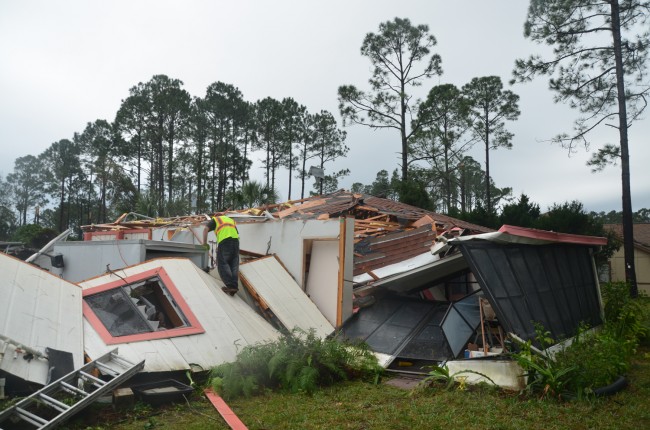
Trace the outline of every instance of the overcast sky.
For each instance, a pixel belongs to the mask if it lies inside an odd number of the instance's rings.
[[[422,97],[434,85],[452,83],[460,87],[475,77],[497,75],[507,84],[515,60],[543,49],[522,37],[528,2],[524,0],[378,0],[168,1],[154,0],[68,1],[0,0],[0,174],[3,178],[12,171],[15,159],[29,154],[38,155],[53,143],[84,130],[86,123],[101,119],[112,121],[129,88],[160,73],[184,81],[184,88],[193,96],[204,96],[207,86],[218,80],[238,87],[246,100],[253,102],[266,97],[291,97],[314,113],[326,109],[340,119],[337,104],[337,87],[347,83],[368,90],[369,60],[359,54],[364,34],[377,31],[380,23],[398,18],[409,18],[414,25],[426,24],[439,43],[433,50],[442,56],[443,76],[425,82]],[[509,88],[520,96],[520,119],[506,126],[515,135],[512,150],[491,151],[491,173],[497,187],[513,187],[515,197],[525,193],[544,210],[553,204],[579,199],[588,211],[621,210],[620,166],[614,166],[594,175],[585,164],[590,154],[584,150],[569,157],[566,150],[546,142],[557,133],[570,130],[577,113],[564,105],[555,105],[544,78]],[[349,156],[325,168],[330,172],[348,168],[352,174],[339,182],[339,187],[348,188],[355,182],[372,184],[378,171],[398,169],[400,145],[397,131],[374,131],[359,125],[346,127]],[[648,173],[650,120],[645,118],[630,129],[632,209],[650,208],[650,177]],[[591,136],[591,151],[609,142],[616,143],[616,134],[604,128]],[[287,199],[288,172],[275,177],[283,199]],[[482,148],[476,146],[470,154],[484,164]],[[258,161],[250,176],[263,179]],[[292,198],[298,198],[299,183],[294,182]]]

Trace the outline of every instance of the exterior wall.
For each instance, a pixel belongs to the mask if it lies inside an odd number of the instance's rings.
[[[334,330],[334,325],[329,322],[316,305],[303,291],[286,270],[274,256],[268,256],[240,265],[240,272],[242,281],[247,288],[253,290],[255,295],[259,296],[283,325],[289,330],[297,328],[307,331],[314,329],[317,336],[324,338],[330,335]]]
[[[338,239],[340,231],[340,222],[338,218],[330,220],[284,220],[259,223],[238,223],[238,228],[240,235],[240,249],[264,255],[275,254],[304,291],[303,278],[303,260],[305,240],[314,239]],[[215,241],[214,232],[209,232],[208,241]]]
[[[93,241],[79,242],[60,242],[54,245],[53,254],[63,254],[64,266],[60,274],[63,278],[72,282],[77,282],[106,273],[107,268],[115,270],[142,262],[144,258],[144,249],[141,243],[128,241],[105,240]]]
[[[207,254],[203,249],[199,249],[194,245],[183,243],[177,243],[147,240],[123,240],[93,240],[77,242],[57,242],[54,246],[51,255],[63,255],[64,268],[51,268],[50,257],[42,255],[34,263],[46,270],[71,282],[78,282],[101,275],[109,270],[115,270],[141,263],[154,258],[169,257],[182,257],[190,259],[198,267],[203,268],[207,267]]]
[[[336,241],[337,245],[325,254],[335,259],[336,268],[323,273],[319,283],[322,288],[328,287],[326,292],[322,290],[318,299],[312,299],[321,311],[333,325],[337,327],[336,306],[332,311],[332,306],[338,302],[338,294],[340,259],[339,252],[339,239],[342,229],[342,222],[345,223],[344,263],[343,286],[342,296],[340,302],[340,314],[343,322],[352,316],[352,276],[354,265],[354,233],[354,218],[337,218],[326,220],[284,220],[259,223],[239,223],[238,228],[240,235],[240,249],[264,255],[275,254],[301,288],[305,292],[307,280],[304,275],[305,269],[305,258],[308,251],[306,247],[309,242],[314,243],[331,240]],[[208,242],[216,240],[212,231],[208,237]],[[315,263],[313,253],[311,263],[315,267],[320,267],[320,263]]]
[[[338,303],[337,296],[328,275],[338,271],[338,250],[339,246],[337,241],[314,241],[312,249],[310,268],[306,284],[306,293],[317,305],[321,312],[333,326],[337,326],[337,319]]]
[[[635,247],[635,264],[638,290],[650,295],[650,254]],[[622,246],[612,257],[610,260],[611,274],[611,282],[625,281],[625,275],[624,252]]]

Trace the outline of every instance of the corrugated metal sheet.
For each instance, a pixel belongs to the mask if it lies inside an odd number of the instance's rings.
[[[0,369],[20,378],[40,384],[46,384],[49,366],[47,360],[36,358],[28,361],[23,353],[14,354],[16,343],[45,354],[47,347],[72,353],[75,369],[83,365],[82,310],[82,291],[78,286],[15,258],[0,253],[0,334],[5,338],[0,340]]]
[[[245,284],[253,288],[259,297],[261,297],[286,328],[290,330],[297,327],[305,331],[314,329],[317,335],[325,337],[333,332],[334,328],[322,314],[311,300],[302,290],[286,270],[273,255],[240,265],[240,273]],[[332,286],[333,290],[337,288],[336,284]]]
[[[432,360],[441,361],[450,357],[449,347],[440,327],[441,322],[447,308],[445,304],[391,297],[379,301],[374,305],[364,309],[348,321],[344,326],[341,333],[346,339],[364,341],[376,353],[385,354],[383,365],[388,365],[396,356],[419,360]]]
[[[107,346],[86,318],[84,318],[84,332],[86,352],[93,358],[117,346],[121,356],[133,361],[145,359],[145,372],[153,372],[188,369],[196,365],[208,369],[222,363],[234,361],[238,352],[245,346],[277,339],[281,334],[237,296],[231,297],[221,291],[222,283],[204,272],[190,261],[183,258],[168,258],[153,260],[80,283],[84,289],[100,286],[116,280],[157,268],[164,268],[187,304],[204,329],[203,333],[164,339],[148,340]]]

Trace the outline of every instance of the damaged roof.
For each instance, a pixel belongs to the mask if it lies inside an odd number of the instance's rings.
[[[392,232],[397,229],[422,226],[416,222],[424,218],[430,223],[434,221],[438,229],[445,230],[457,227],[483,233],[493,230],[444,215],[392,200],[361,193],[354,193],[344,190],[340,190],[330,194],[312,197],[301,200],[278,205],[277,210],[270,213],[279,218],[295,218],[306,219],[311,218],[324,219],[343,216],[352,216],[358,221],[366,221],[369,225],[361,223],[360,227],[364,227],[367,232],[358,231],[367,235]]]
[[[327,219],[337,217],[353,217],[355,221],[354,245],[355,259],[354,276],[366,274],[378,280],[373,271],[426,254],[430,254],[430,248],[438,236],[452,231],[454,235],[489,233],[494,230],[403,203],[366,194],[340,190],[330,194],[308,198],[295,202],[288,202],[271,208],[273,216],[282,219]]]
[[[236,217],[238,224],[276,220],[325,220],[342,217],[354,218],[354,276],[368,276],[376,281],[382,278],[375,273],[377,269],[398,265],[407,262],[403,270],[398,267],[391,271],[395,273],[412,269],[414,265],[429,264],[440,257],[431,257],[431,247],[439,236],[452,237],[493,232],[491,229],[403,203],[362,193],[339,190],[334,193],[242,210],[226,211],[229,215]],[[137,232],[149,228],[154,229],[180,227],[194,227],[206,220],[207,214],[168,218],[148,218],[131,213],[123,215],[113,223],[86,226],[82,226],[83,232],[122,231],[125,238],[129,231]],[[425,256],[425,261],[420,261]]]
[[[414,229],[426,224],[435,224],[437,231],[445,231],[456,227],[468,230],[475,234],[490,232],[491,229],[399,202],[362,193],[354,193],[344,190],[339,190],[334,193],[242,210],[227,210],[228,213],[251,216],[251,218],[239,218],[238,222],[244,223],[252,221],[260,221],[256,217],[264,215],[279,219],[327,219],[339,217],[352,217],[356,220],[355,233],[358,238],[381,235],[404,230]],[[153,218],[131,213],[125,213],[112,223],[86,225],[81,227],[84,232],[153,228],[158,227],[195,225],[206,220],[206,215],[194,215],[166,218]]]
[[[221,291],[222,284],[185,258],[161,258],[114,271],[79,283],[84,292],[84,317],[83,322],[85,351],[91,357],[98,357],[118,345],[121,356],[132,361],[146,356],[144,372],[153,372],[190,369],[197,365],[206,370],[221,363],[233,361],[242,347],[277,339],[281,334],[237,296],[231,297]],[[106,313],[112,305],[117,310],[122,308],[114,305],[119,297],[117,289],[148,281],[153,278],[160,280],[166,290],[158,294],[160,303],[153,303],[155,307],[169,313],[171,308],[179,308],[186,321],[179,321],[178,327],[167,326],[165,330],[153,329],[150,333],[129,335],[125,332],[112,337],[106,325],[109,319],[102,319],[87,303],[89,295],[107,293],[107,305],[102,306],[101,312]],[[114,325],[126,324],[124,316],[114,320]],[[161,296],[172,297],[168,301],[160,300]],[[148,305],[144,311],[149,315]],[[133,291],[130,296],[137,295]]]

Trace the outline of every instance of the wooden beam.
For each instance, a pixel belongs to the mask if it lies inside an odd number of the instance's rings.
[[[221,397],[211,389],[209,388],[204,390],[204,393],[208,399],[223,418],[231,429],[236,430],[249,430],[246,426],[231,409]]]
[[[337,301],[336,324],[336,328],[341,327],[343,322],[342,319],[343,295],[345,276],[344,278],[345,268],[345,253],[346,231],[346,218],[344,217],[339,218],[340,222],[339,245],[338,261],[339,263],[338,282]]]

